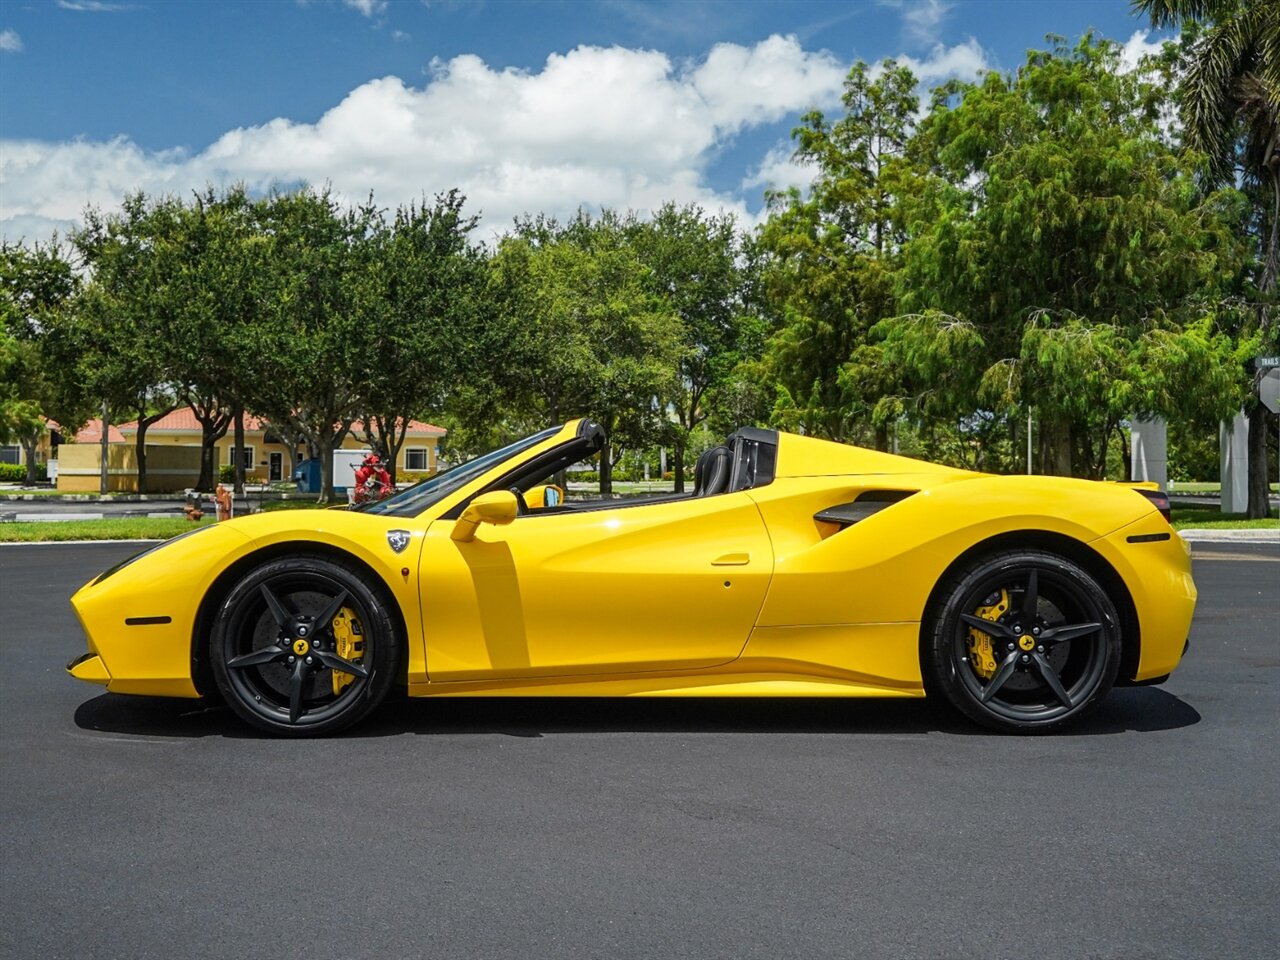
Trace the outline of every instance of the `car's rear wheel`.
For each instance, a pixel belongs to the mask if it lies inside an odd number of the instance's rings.
[[[255,727],[283,736],[312,736],[333,733],[361,719],[384,699],[396,676],[400,654],[395,623],[377,586],[358,568],[318,556],[277,558],[251,570],[232,588],[216,613],[210,636],[210,659],[219,690],[233,711]]]
[[[1121,658],[1121,638],[1116,607],[1093,576],[1069,559],[1047,552],[1029,550],[992,555],[975,562],[945,583],[925,637],[923,665],[928,689],[941,693],[967,717],[997,730],[1027,733],[1054,731],[1092,710],[1112,687]]]

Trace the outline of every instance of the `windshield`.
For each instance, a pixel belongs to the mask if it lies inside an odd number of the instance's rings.
[[[497,464],[554,436],[562,430],[563,426],[555,426],[459,465],[442,471],[387,499],[366,504],[356,508],[360,512],[398,516],[414,516],[488,471]]]

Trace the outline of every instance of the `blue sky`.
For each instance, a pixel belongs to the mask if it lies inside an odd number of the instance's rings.
[[[215,3],[132,0],[3,0],[0,4],[0,232],[8,239],[43,237],[72,225],[87,202],[110,209],[126,190],[182,191],[241,179],[255,189],[303,181],[330,183],[341,196],[375,195],[389,205],[459,186],[492,232],[525,210],[567,214],[580,205],[651,208],[669,199],[734,210],[748,222],[759,213],[766,184],[803,183],[805,173],[787,162],[789,132],[806,107],[836,108],[840,79],[854,61],[906,57],[928,87],[951,75],[971,78],[983,69],[1014,70],[1048,32],[1075,38],[1090,27],[1138,51],[1155,39],[1123,0],[868,0],[864,2],[602,2],[459,0],[267,0]]]

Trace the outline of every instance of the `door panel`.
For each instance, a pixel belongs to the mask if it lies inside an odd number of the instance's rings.
[[[452,541],[453,520],[434,521],[425,536],[420,573],[429,678],[434,681],[526,676],[553,676],[704,667],[734,660],[741,652],[763,602],[773,568],[772,548],[757,507],[744,493],[617,508],[523,516],[504,527],[482,524],[472,542]]]

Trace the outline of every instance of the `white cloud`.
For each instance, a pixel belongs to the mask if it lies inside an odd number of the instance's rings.
[[[943,0],[880,0],[881,5],[891,7],[900,11],[905,34],[908,39],[917,44],[930,45],[938,42],[942,23],[948,16],[952,4]]]
[[[948,48],[940,44],[935,45],[928,56],[922,59],[903,54],[897,58],[901,64],[909,67],[923,86],[931,87],[946,79],[955,78],[974,81],[981,73],[993,69],[984,50],[975,38],[971,37],[962,43]]]
[[[1148,40],[1152,32],[1145,30],[1136,30],[1120,50],[1121,64],[1121,70],[1125,72],[1131,72],[1139,67],[1143,58],[1160,53],[1164,42],[1162,39]]]
[[[88,204],[114,210],[127,192],[176,193],[239,181],[260,192],[280,183],[331,184],[337,196],[362,200],[372,188],[379,203],[392,206],[457,186],[467,195],[469,210],[483,214],[487,230],[503,230],[516,215],[541,212],[564,217],[582,206],[648,211],[669,200],[731,211],[750,223],[745,196],[758,205],[760,185],[806,185],[802,170],[789,162],[789,147],[780,143],[732,193],[711,188],[707,171],[737,133],[797,115],[810,107],[837,108],[847,65],[825,52],[806,51],[794,37],[773,36],[752,46],[718,44],[702,59],[677,63],[659,51],[585,46],[548,57],[540,70],[494,69],[473,54],[431,64],[429,81],[417,88],[392,75],[361,84],[312,124],[278,118],[263,125],[230,130],[200,152],[147,151],[126,137],[103,141],[0,141],[0,236],[42,239],[54,227],[66,233]],[[971,41],[954,48],[937,47],[925,60],[905,59],[926,82],[954,74],[969,76],[987,64],[980,46]]]
[[[382,13],[387,9],[387,0],[343,0],[346,6],[356,10],[366,17],[373,17]]]
[[[778,143],[769,150],[757,168],[741,181],[741,186],[744,190],[761,189],[785,190],[791,187],[796,187],[803,191],[809,187],[815,174],[815,168],[810,164],[798,162],[794,157],[794,145],[787,143]]]
[[[0,32],[0,52],[9,53],[16,53],[23,51],[23,44],[20,35],[15,31],[11,29],[6,29]]]
[[[330,183],[343,198],[360,198],[372,188],[379,202],[392,205],[457,186],[495,230],[527,211],[568,216],[580,206],[651,209],[670,199],[745,212],[741,198],[717,194],[706,182],[706,170],[718,150],[737,132],[814,106],[836,104],[846,67],[827,54],[805,51],[794,38],[772,37],[750,48],[720,43],[702,60],[678,65],[661,52],[587,46],[549,57],[539,72],[494,69],[472,54],[433,64],[431,79],[420,89],[389,76],[360,85],[313,124],[278,118],[264,125],[230,130],[197,154],[147,152],[128,139],[65,142],[7,141],[0,150],[0,231],[11,237],[18,225],[55,224],[67,229],[88,203],[113,209],[127,191],[162,193],[240,181],[259,191],[280,182]]]
[[[909,67],[925,89],[943,80],[955,77],[968,80],[976,79],[981,73],[993,68],[977,40],[971,39],[954,47],[935,46],[928,58],[918,59],[904,54],[897,57],[899,63]],[[794,143],[780,142],[772,147],[758,165],[741,182],[741,189],[754,192],[764,189],[784,190],[794,186],[805,192],[811,184],[816,171],[812,165],[796,161],[794,157]],[[872,65],[870,72],[873,79],[883,73],[883,61]],[[922,96],[921,108],[916,118],[923,116],[928,104]]]
[[[80,12],[121,12],[135,9],[135,5],[130,3],[121,3],[103,2],[103,0],[57,0],[57,4],[60,8]]]
[[[941,25],[947,16],[951,5],[940,0],[920,0],[907,6],[903,14],[904,24],[911,38],[923,43],[937,42]]]

